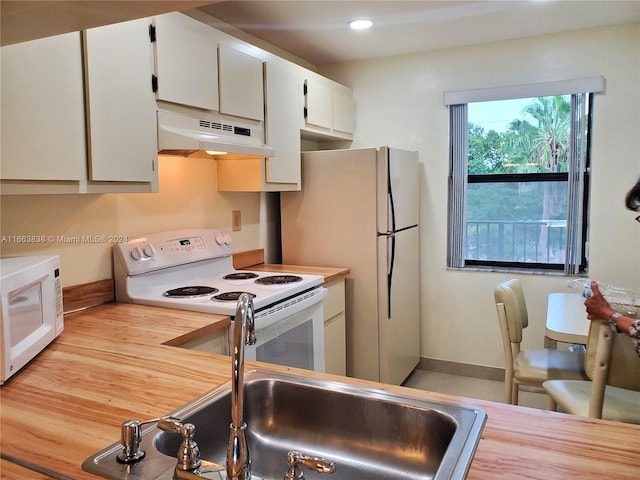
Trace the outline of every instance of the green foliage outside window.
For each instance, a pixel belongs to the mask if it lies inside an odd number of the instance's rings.
[[[540,97],[532,100],[523,111],[523,118],[512,120],[504,132],[487,131],[482,127],[469,122],[468,153],[468,174],[526,173],[567,172],[570,129],[570,96],[556,96],[554,97]]]

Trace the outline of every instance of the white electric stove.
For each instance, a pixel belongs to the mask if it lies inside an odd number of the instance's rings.
[[[255,324],[258,341],[255,347],[247,347],[244,354],[249,358],[322,371],[324,367],[324,355],[322,301],[326,295],[326,289],[321,286],[325,278],[319,275],[290,275],[279,273],[238,270],[233,268],[231,235],[222,231],[207,228],[159,232],[114,245],[113,254],[116,301],[225,315],[234,316],[239,295],[244,292],[252,295],[255,313]],[[300,348],[310,350],[304,359],[297,358]],[[275,353],[288,360],[277,361]]]

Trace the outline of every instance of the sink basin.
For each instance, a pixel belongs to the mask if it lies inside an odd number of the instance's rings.
[[[281,480],[287,470],[286,455],[290,449],[335,462],[337,469],[333,479],[348,479],[389,480],[403,478],[440,480],[465,478],[486,421],[486,415],[480,408],[425,400],[419,398],[339,383],[265,371],[253,370],[246,373],[244,394],[247,443],[250,451],[253,475],[265,479]],[[146,452],[145,458],[137,464],[127,466],[117,463],[115,458],[120,451],[119,443],[86,460],[83,465],[84,470],[112,479],[171,479],[181,439],[180,435],[150,427],[143,431],[142,447]],[[226,385],[194,401],[170,414],[196,426],[195,439],[199,445],[202,458],[221,465],[225,464],[230,422],[230,385]],[[305,471],[307,480],[329,478],[322,474]]]

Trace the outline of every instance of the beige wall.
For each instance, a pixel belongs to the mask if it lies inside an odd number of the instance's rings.
[[[187,228],[221,228],[231,232],[232,210],[242,210],[242,231],[232,233],[234,252],[261,247],[264,236],[261,227],[261,195],[257,193],[218,193],[216,189],[216,163],[210,160],[179,157],[159,156],[159,194],[60,195],[13,195],[0,197],[1,233],[5,240],[0,246],[2,256],[42,254],[59,254],[61,258],[61,272],[63,287],[112,277],[111,242],[90,243],[86,241],[68,243],[59,237],[107,236],[118,235],[133,238],[157,231]],[[42,235],[53,240],[43,243],[8,243],[8,237],[18,235]]]
[[[443,92],[598,76],[606,77],[606,91],[596,97],[592,157],[593,164],[590,258],[590,276],[606,282],[640,290],[640,226],[633,219],[636,214],[623,208],[623,198],[640,174],[640,37],[638,24],[633,24],[418,54],[322,67],[319,72],[354,88],[356,105],[356,131],[354,147],[387,145],[419,151],[422,164],[421,194],[421,287],[422,357],[500,367],[503,363],[492,288],[498,282],[511,277],[521,278],[526,290],[531,322],[525,341],[525,347],[542,347],[547,297],[549,292],[566,290],[567,277],[524,274],[451,271],[446,268],[448,143],[448,112],[443,103]]]

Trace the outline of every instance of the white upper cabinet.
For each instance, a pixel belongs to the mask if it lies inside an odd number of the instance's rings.
[[[299,84],[296,72],[286,68],[267,62],[265,66],[266,118],[266,142],[276,150],[276,156],[271,158],[267,159],[267,181],[294,184],[299,190],[301,174],[300,147],[299,112]]]
[[[334,131],[341,132],[346,134],[353,135],[354,131],[354,107],[353,92],[346,89],[336,89],[332,91],[332,126]]]
[[[300,190],[301,183],[300,138],[299,112],[301,107],[299,82],[297,68],[291,64],[270,61],[264,63],[265,120],[266,144],[275,149],[276,155],[270,158],[233,160],[217,159],[217,179],[219,191],[279,191]]]
[[[32,41],[2,48],[2,165],[1,176],[2,194],[91,193],[144,192],[157,191],[157,146],[155,97],[151,87],[152,61],[148,19],[119,24]]]
[[[106,181],[151,182],[157,180],[157,139],[155,95],[152,88],[153,63],[151,42],[149,36],[150,20],[142,19],[91,29],[85,32],[87,98],[87,120],[89,140],[89,172],[91,181]]]
[[[261,121],[264,120],[263,67],[263,62],[259,59],[226,45],[220,44],[219,49],[219,91],[220,113]]]
[[[76,32],[3,47],[0,51],[1,65],[1,95],[0,104],[2,131],[1,148],[1,178],[3,182],[3,193],[10,189],[3,181],[8,180],[65,181],[78,182],[87,176],[81,35]]]
[[[218,84],[218,62],[216,30],[192,18],[179,13],[171,13],[155,17],[157,95],[156,99],[215,111],[219,111]]]
[[[349,140],[353,139],[354,125],[354,108],[353,93],[351,89],[309,70],[304,69],[301,73],[302,78],[304,102],[302,131],[312,138],[320,139],[324,136],[328,139]]]
[[[315,127],[319,127],[329,130],[332,128],[332,90],[322,77],[309,75],[304,84],[305,88],[305,120],[306,126]]]

